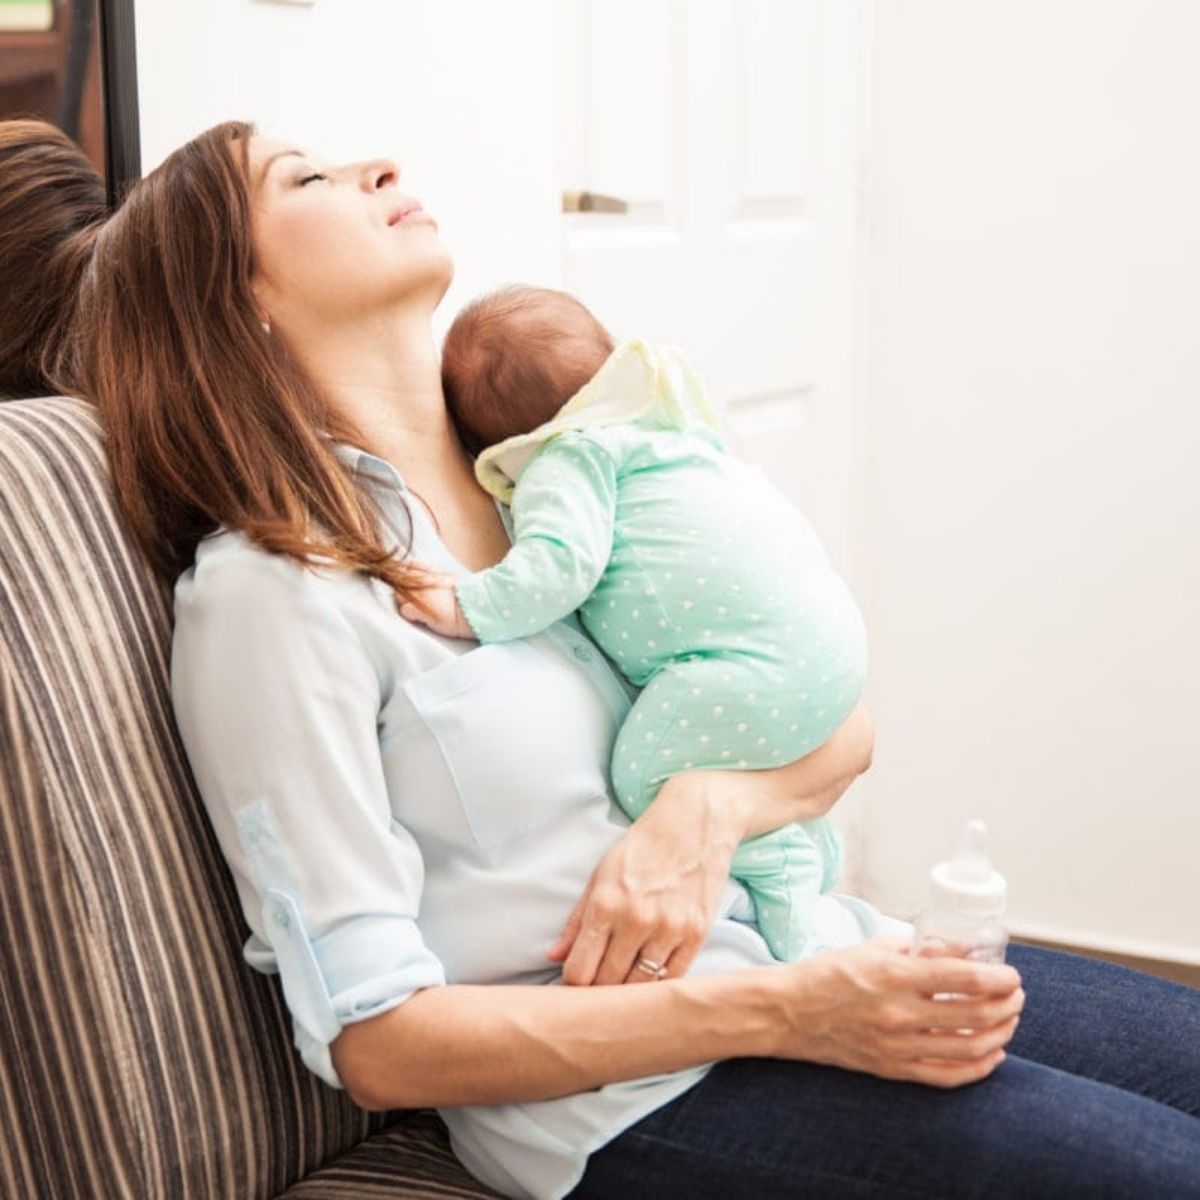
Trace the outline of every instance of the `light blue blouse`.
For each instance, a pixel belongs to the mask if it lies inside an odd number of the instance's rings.
[[[574,614],[531,638],[493,645],[443,638],[398,616],[387,585],[329,567],[310,569],[257,548],[243,533],[222,528],[200,543],[194,564],[176,581],[171,683],[176,719],[200,793],[235,881],[250,935],[243,956],[258,971],[279,974],[297,1048],[305,1064],[332,1087],[341,1088],[328,1048],[344,1026],[396,1007],[421,989],[451,983],[560,984],[560,966],[545,959],[597,862],[630,824],[610,798],[607,765],[616,732],[631,703],[628,686],[582,631]],[[580,1180],[588,1153],[700,1080],[712,1063],[550,1100],[442,1108],[455,1152],[473,1174],[505,1195],[558,1200]],[[428,515],[391,464],[357,447],[332,443],[362,485],[376,490],[395,536],[421,559],[466,574],[438,537]],[[776,963],[753,923],[753,911],[743,887],[730,879],[711,933],[692,966],[693,975]],[[822,896],[814,953],[881,933],[912,934],[912,925],[886,916],[855,896]]]

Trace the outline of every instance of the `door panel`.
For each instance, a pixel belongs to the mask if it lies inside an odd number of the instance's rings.
[[[853,590],[858,591],[850,553],[854,514],[854,368],[862,72],[865,60],[865,12],[858,0],[567,0],[557,8],[560,164],[564,188],[589,190],[626,201],[625,212],[570,212],[563,215],[563,286],[589,304],[614,335],[679,344],[693,362],[720,410],[732,452],[763,467],[771,481],[803,510]],[[847,838],[847,868],[858,868],[857,802],[848,796],[832,816]]]
[[[573,0],[558,7],[563,185],[625,199],[627,212],[564,213],[564,286],[590,305],[617,337],[639,336],[683,346],[721,409],[734,452],[759,463],[812,520],[840,568],[850,573],[849,554],[857,180],[863,16],[859,5],[815,0]]]

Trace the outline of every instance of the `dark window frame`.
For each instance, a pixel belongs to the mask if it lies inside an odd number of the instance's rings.
[[[140,131],[137,80],[134,0],[100,0],[100,24],[107,188],[109,208],[115,208],[130,186],[141,175]]]

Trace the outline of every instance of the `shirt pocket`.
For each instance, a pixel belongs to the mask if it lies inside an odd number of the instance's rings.
[[[584,671],[555,650],[524,640],[480,646],[402,683],[416,714],[436,741],[454,783],[472,840],[488,849],[530,833],[608,793],[608,764],[617,726],[612,711]]]

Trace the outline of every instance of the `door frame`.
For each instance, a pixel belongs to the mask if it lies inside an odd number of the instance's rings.
[[[131,184],[141,177],[141,166],[134,0],[100,0],[100,24],[107,194],[110,208],[116,208]]]

